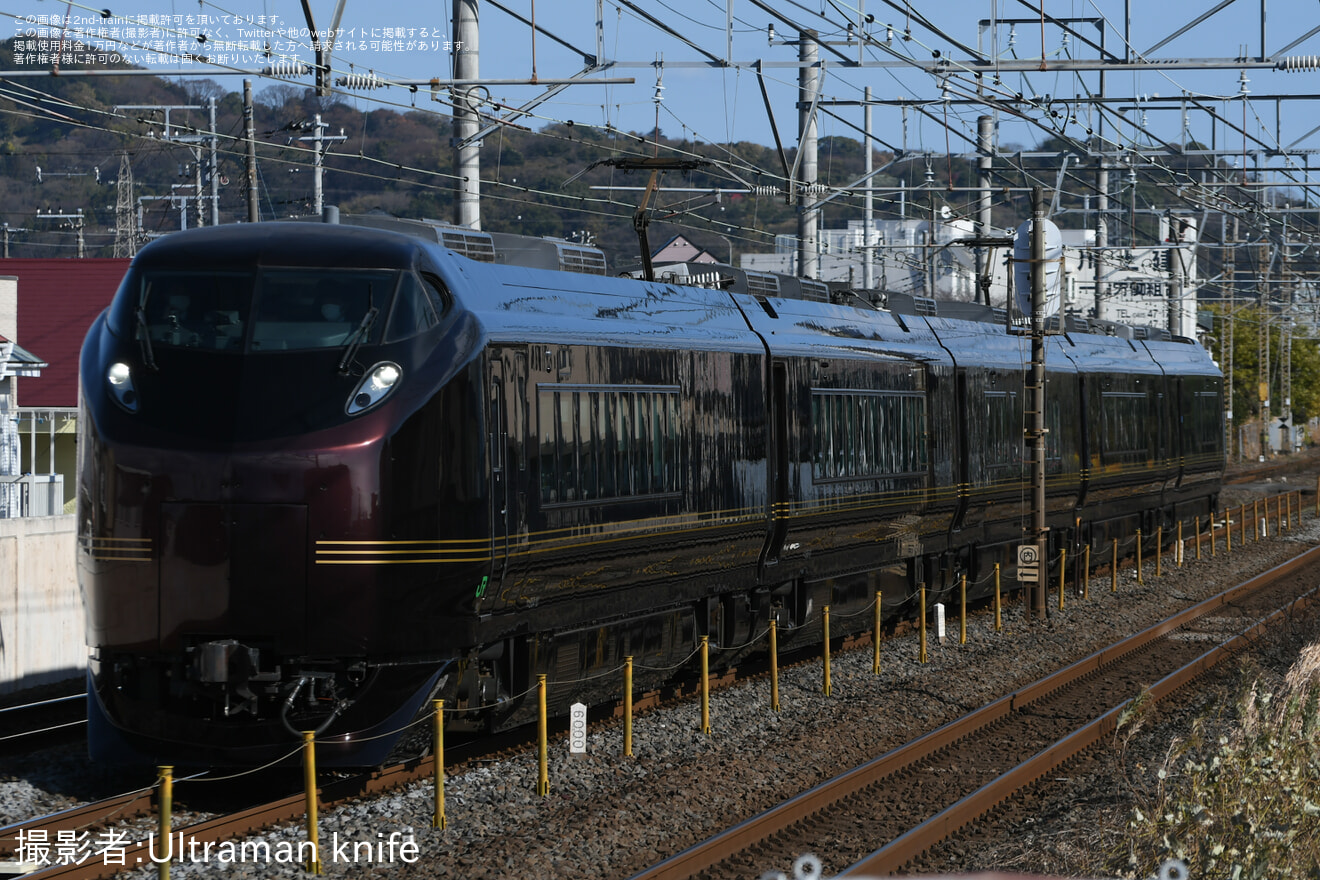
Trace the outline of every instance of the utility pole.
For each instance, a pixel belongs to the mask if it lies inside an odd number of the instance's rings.
[[[218,135],[215,129],[215,108],[214,99],[210,99],[210,132],[201,133],[193,126],[181,127],[171,122],[170,113],[176,110],[202,110],[202,105],[115,105],[115,111],[141,110],[164,113],[163,130],[158,136],[161,140],[187,145],[194,158],[194,197],[196,201],[196,215],[199,226],[205,225],[202,162],[202,143],[209,143],[209,164],[208,173],[210,177],[212,206],[211,213],[211,225],[218,225]],[[186,218],[181,223],[181,228],[186,228]],[[144,123],[148,123],[148,119],[139,119]],[[180,133],[183,131],[193,132],[189,134]]]
[[[1268,257],[1268,244],[1262,244],[1259,251],[1260,281],[1259,296],[1260,314],[1258,330],[1258,388],[1261,405],[1260,444],[1260,460],[1273,457],[1269,439],[1270,405],[1270,374],[1269,370],[1270,350],[1269,330],[1270,316],[1269,287],[1270,261]]]
[[[991,201],[991,178],[993,154],[994,119],[989,115],[978,116],[978,178],[979,193],[977,238],[990,238],[992,222]],[[976,277],[990,279],[986,264],[989,259],[989,249],[978,245],[975,249],[975,263]],[[984,305],[991,306],[990,283],[984,285]]]
[[[1097,176],[1097,209],[1095,263],[1095,304],[1094,317],[1102,319],[1108,317],[1104,305],[1107,297],[1106,278],[1108,274],[1109,222],[1109,196],[1110,172],[1105,160],[1100,158]]]
[[[458,81],[451,91],[454,101],[455,162],[456,184],[454,215],[456,225],[477,230],[481,229],[480,200],[481,186],[480,141],[475,140],[479,127],[477,108],[480,92],[475,82],[479,76],[479,13],[477,0],[453,0],[454,58],[454,78]]]
[[[1234,217],[1231,245],[1225,249],[1225,257],[1224,274],[1229,296],[1229,302],[1227,319],[1223,321],[1222,359],[1224,379],[1225,433],[1225,456],[1231,457],[1235,439],[1235,432],[1233,424],[1233,386],[1235,314],[1236,308],[1235,277],[1236,269],[1235,260],[1238,232],[1238,218]]]
[[[1176,237],[1167,252],[1170,278],[1168,288],[1168,330],[1171,335],[1184,336],[1183,330],[1184,294],[1185,286],[1182,259],[1183,250],[1178,233],[1173,231],[1173,218],[1170,218],[1171,233]]]
[[[216,130],[216,102],[214,97],[210,97],[208,101],[210,130],[209,139],[209,167],[211,210],[211,225],[216,226],[220,224],[218,208],[219,190],[218,153],[218,136]]]
[[[1291,372],[1292,315],[1293,293],[1290,274],[1290,258],[1288,246],[1288,211],[1283,212],[1281,239],[1279,251],[1282,310],[1280,328],[1280,348],[1278,357],[1280,378],[1280,395],[1282,400],[1281,417],[1280,444],[1283,453],[1292,453]]]
[[[247,213],[248,222],[260,222],[257,183],[257,175],[254,122],[254,111],[251,79],[245,79],[243,83],[243,91],[244,137],[246,149],[246,160],[245,165]]]
[[[44,213],[38,212],[36,216],[41,219],[68,221],[60,225],[75,230],[77,238],[77,258],[85,258],[84,225],[83,211],[79,208],[75,214],[61,213]]]
[[[328,124],[324,123],[319,113],[314,115],[314,121],[310,124],[313,134],[309,136],[302,136],[297,140],[313,142],[314,157],[313,194],[312,214],[321,216],[323,208],[323,159],[325,151],[329,149],[331,144],[344,141],[346,137],[341,128],[339,136],[328,136],[323,133]],[[305,123],[303,127],[305,131],[309,126]]]
[[[873,231],[874,227],[873,174],[873,149],[871,137],[873,116],[872,95],[871,86],[866,86],[864,90],[864,107],[863,114],[864,130],[865,178],[867,182],[864,198],[863,265],[863,290],[874,290],[874,260]]]
[[[1032,612],[1037,619],[1044,619],[1046,586],[1049,564],[1045,496],[1045,345],[1044,341],[1046,294],[1046,258],[1043,192],[1041,186],[1033,186],[1031,194],[1032,204],[1031,257],[1030,269],[1031,293],[1031,368],[1028,398],[1030,425],[1028,437],[1031,442],[1033,535],[1039,562],[1039,576],[1032,589]]]
[[[816,106],[819,99],[819,74],[817,34],[814,30],[802,30],[799,35],[799,146],[795,164],[797,171],[789,185],[796,185],[798,197],[798,225],[799,275],[806,278],[819,278],[820,264],[818,241],[819,211],[814,193],[818,172]]]

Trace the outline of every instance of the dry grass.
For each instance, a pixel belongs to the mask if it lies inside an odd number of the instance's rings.
[[[1274,695],[1256,679],[1239,698],[1236,728],[1213,738],[1205,737],[1206,724],[1198,720],[1187,737],[1172,742],[1159,769],[1153,792],[1138,801],[1128,823],[1128,864],[1135,877],[1150,877],[1163,859],[1174,857],[1185,860],[1196,877],[1241,880],[1271,877],[1320,879],[1320,671],[1319,642],[1303,649]],[[1127,718],[1129,740],[1141,726],[1144,713],[1139,706]]]

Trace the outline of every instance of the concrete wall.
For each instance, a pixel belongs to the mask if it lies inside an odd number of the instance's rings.
[[[81,676],[85,673],[87,652],[84,641],[84,609],[76,578],[75,553],[75,516],[0,518],[0,694]]]

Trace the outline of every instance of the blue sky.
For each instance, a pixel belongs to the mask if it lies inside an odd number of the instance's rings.
[[[601,56],[614,64],[599,76],[635,79],[634,84],[574,85],[538,107],[530,126],[565,120],[646,132],[657,123],[666,135],[773,143],[771,124],[752,63],[761,61],[776,123],[787,148],[796,141],[796,68],[791,22],[816,27],[827,41],[821,134],[856,137],[863,121],[861,108],[834,103],[858,101],[867,85],[877,98],[921,98],[935,101],[923,112],[876,108],[873,131],[889,146],[937,154],[965,152],[984,108],[956,102],[973,89],[968,73],[954,64],[945,78],[907,66],[849,69],[842,60],[966,59],[956,42],[1004,59],[1036,60],[1029,73],[1000,71],[998,89],[1008,96],[1065,98],[1099,91],[1099,76],[1051,69],[1064,57],[1093,58],[1096,51],[1041,20],[1036,0],[954,0],[916,4],[914,15],[881,0],[781,0],[762,6],[750,0],[607,0],[602,4]],[[54,40],[82,29],[118,28],[119,45],[103,38],[132,61],[162,68],[179,68],[176,61],[147,62],[152,49],[205,51],[234,67],[253,70],[266,64],[250,46],[270,41],[277,52],[307,62],[313,57],[299,0],[104,0],[114,17],[103,21],[98,6],[42,0],[7,0],[0,24],[4,38],[29,32]],[[1159,100],[1187,93],[1241,125],[1245,109],[1248,134],[1274,146],[1316,147],[1314,102],[1286,105],[1280,120],[1268,95],[1319,91],[1320,73],[1246,70],[1252,101],[1231,100],[1241,89],[1241,69],[1109,73],[1105,85],[1107,95],[1147,98],[1144,109],[1126,112],[1136,126],[1105,122],[1115,142],[1141,145],[1154,137],[1178,141],[1185,131],[1200,141],[1240,147],[1243,134],[1212,124],[1203,110]],[[535,73],[543,85],[490,85],[490,100],[503,106],[520,104],[545,92],[544,80],[571,77],[583,70],[583,55],[597,53],[596,0],[541,1],[503,0],[500,5],[552,32],[533,39],[528,25],[485,0],[481,4],[480,71],[483,78],[528,81]],[[392,83],[452,75],[450,3],[421,7],[398,0],[346,0],[335,75],[372,73]],[[1150,58],[1230,58],[1261,53],[1259,0],[1239,0],[1153,52]],[[1132,49],[1144,53],[1217,3],[1132,4]],[[1047,0],[1050,16],[1103,20],[1081,27],[1121,54],[1125,29],[1123,0]],[[1315,2],[1273,0],[1268,6],[1266,54],[1274,54],[1320,23],[1320,9]],[[353,93],[359,105],[444,110],[428,93],[397,86]],[[1072,115],[1064,104],[1027,109],[1028,116],[1080,139],[1100,124],[1094,112]],[[1044,128],[1003,116],[999,142],[1029,148],[1048,135]],[[888,48],[848,42],[847,23],[879,42],[894,34]],[[318,27],[328,28],[334,5],[330,0],[311,0]],[[194,68],[236,91],[242,79],[194,64]],[[1320,55],[1319,35],[1290,48],[1287,55]],[[992,17],[1022,21],[992,29],[977,24]],[[744,66],[719,68],[709,63],[712,55]],[[729,9],[734,17],[731,53],[725,28]],[[677,32],[677,36],[644,19],[647,14]],[[33,59],[23,69],[49,69]]]

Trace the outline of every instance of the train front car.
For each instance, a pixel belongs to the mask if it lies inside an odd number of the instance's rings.
[[[362,765],[383,761],[397,729],[411,719],[443,676],[446,660],[429,646],[465,642],[453,631],[466,618],[445,612],[463,601],[444,585],[417,580],[418,566],[384,564],[427,553],[452,555],[448,584],[466,584],[463,547],[486,534],[480,485],[474,485],[463,426],[478,418],[464,368],[480,336],[452,301],[424,246],[404,236],[328,225],[271,223],[212,228],[170,235],[138,254],[110,307],[92,326],[82,351],[78,571],[88,619],[90,743],[95,758],[252,765],[291,753],[305,730],[318,730],[322,762]],[[451,515],[440,543],[439,511]],[[408,450],[435,449],[425,458]]]

